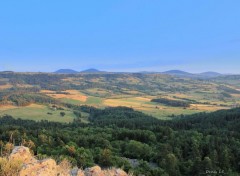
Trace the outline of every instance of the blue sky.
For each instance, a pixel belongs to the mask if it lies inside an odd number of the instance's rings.
[[[78,70],[93,68],[110,71],[163,71],[171,69],[179,69],[192,72],[215,71],[226,73],[240,73],[240,0],[234,0],[130,0],[90,0],[86,1],[76,0],[5,0],[0,3],[0,70],[29,71],[52,71],[62,68],[70,68]]]

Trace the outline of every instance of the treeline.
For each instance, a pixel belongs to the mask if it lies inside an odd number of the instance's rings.
[[[31,87],[21,88],[17,87],[19,88],[13,88],[7,89],[3,91],[0,91],[0,104],[13,104],[17,106],[25,106],[29,105],[33,103],[46,104],[55,104],[60,103],[58,100],[44,94],[40,93],[40,88],[38,87]]]
[[[155,118],[151,116],[149,116],[141,112],[135,111],[131,108],[126,107],[122,107],[112,108],[110,107],[103,110],[95,109],[95,110],[91,112],[91,114],[89,118],[90,121],[97,126],[103,126],[101,127],[108,126],[115,126],[123,128],[137,129],[152,126],[155,124],[159,123],[160,121]]]
[[[61,91],[69,89],[85,90],[93,88],[97,88],[109,90],[119,94],[124,93],[126,89],[131,90],[136,90],[140,92],[146,93],[150,95],[159,91],[160,90],[164,92],[186,92],[195,89],[183,84],[177,84],[175,83],[183,82],[187,84],[195,84],[196,80],[190,80],[179,78],[175,78],[170,76],[158,74],[126,73],[112,74],[114,73],[89,74],[61,74],[39,73],[24,73],[4,72],[0,72],[0,78],[7,80],[7,82],[13,85],[22,84],[26,84],[34,86],[38,86],[42,89],[45,89],[57,91]],[[3,83],[6,84],[6,82]]]
[[[225,91],[226,93],[235,94],[240,94],[240,91],[226,86],[222,85],[217,87],[219,88],[218,89]]]
[[[190,107],[190,103],[186,101],[177,100],[173,100],[165,98],[159,98],[155,99],[152,99],[151,102],[153,102],[160,103],[168,106],[179,107],[183,107],[187,108],[185,107]]]
[[[57,104],[58,100],[55,99],[45,95],[41,94],[26,93],[24,94],[14,94],[9,96],[7,100],[12,102],[15,104],[13,105],[20,106],[25,106],[29,105],[33,103],[46,104]]]
[[[147,176],[151,176],[168,175],[172,176],[189,175],[202,175],[206,174],[206,170],[219,170],[224,171],[225,175],[237,175],[240,171],[239,163],[240,159],[240,109],[224,110],[213,113],[201,113],[189,116],[179,117],[172,121],[163,121],[155,119],[142,113],[137,112],[130,108],[119,107],[117,108],[109,108],[102,110],[86,106],[71,106],[75,111],[79,110],[90,113],[90,124],[84,124],[77,120],[72,123],[66,124],[45,121],[37,122],[29,120],[14,119],[10,116],[0,117],[0,151],[4,151],[6,144],[10,142],[16,145],[22,144],[27,145],[40,157],[51,156],[59,160],[63,158],[69,159],[72,163],[82,167],[86,167],[98,164],[103,167],[121,167],[128,171],[132,171],[136,174],[143,174]],[[133,160],[138,162],[133,164]]]
[[[68,87],[67,85],[63,83],[62,79],[66,78],[66,75],[53,74],[41,73],[36,73],[32,74],[28,73],[17,73],[11,72],[9,73],[1,72],[0,75],[1,78],[8,79],[8,82],[13,85],[22,84],[26,84],[34,86],[38,86],[42,89],[55,90],[59,90],[59,91],[67,89]]]

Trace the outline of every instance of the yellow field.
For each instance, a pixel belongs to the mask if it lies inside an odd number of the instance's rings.
[[[20,107],[12,105],[1,105],[0,107],[0,111],[2,114],[5,110],[6,111],[22,108],[23,107]],[[32,104],[24,107],[33,108],[42,108],[45,106],[43,105],[36,104]]]
[[[10,105],[0,105],[0,110],[2,111],[18,108],[16,106]]]
[[[87,96],[82,94],[82,93],[76,90],[69,90],[63,91],[70,94],[56,94],[56,92],[54,91],[47,90],[43,90],[40,92],[47,94],[47,95],[57,99],[64,99],[62,98],[77,100],[82,102],[86,102],[87,98]]]
[[[24,84],[18,84],[14,85],[14,87],[19,88],[25,88],[34,87],[32,85]],[[0,90],[8,89],[13,87],[13,85],[9,84],[5,84],[7,85],[0,85]]]
[[[103,105],[112,107],[123,106],[130,107],[136,110],[141,111],[147,114],[152,115],[159,118],[163,118],[166,119],[173,114],[176,115],[185,114],[191,114],[201,112],[209,112],[216,111],[222,109],[227,109],[229,108],[225,107],[214,105],[192,104],[189,108],[165,106],[166,105],[164,105],[151,102],[151,98],[152,99],[157,97],[150,96],[146,96],[144,97],[132,97],[113,99],[107,99],[103,100]],[[186,96],[185,95],[179,95],[178,93],[179,98],[181,96],[181,97],[186,98]],[[167,96],[166,97],[170,99],[170,98],[171,97]]]
[[[180,93],[176,93],[174,94],[170,94],[171,96],[175,96],[181,98],[189,98],[187,99],[195,98],[193,96]]]
[[[25,88],[34,87],[32,85],[26,84],[18,84],[16,85],[14,86],[16,87]]]
[[[228,108],[220,106],[210,105],[196,104],[192,104],[190,108],[195,110],[204,111],[216,111],[222,109],[228,109]]]
[[[168,94],[166,93],[160,93],[159,96],[153,96],[147,95],[137,91],[131,91],[127,89],[125,90],[126,94],[112,94],[108,91],[103,89],[95,88],[93,89],[88,89],[85,93],[90,95],[88,96],[84,95],[84,94],[76,90],[67,90],[66,92],[70,93],[69,95],[65,94],[55,94],[55,92],[46,90],[42,92],[52,97],[59,99],[64,99],[64,98],[68,99],[68,102],[78,104],[80,103],[93,106],[102,108],[107,107],[111,107],[124,106],[132,108],[136,110],[141,111],[147,114],[152,115],[158,118],[167,119],[173,114],[175,115],[188,114],[192,114],[200,112],[209,112],[216,111],[222,109],[228,109],[228,107],[218,106],[221,104],[227,104],[223,102],[216,102],[212,100],[211,103],[216,103],[217,105],[199,104],[193,104],[187,108],[166,106],[162,104],[151,102],[151,100],[155,98],[162,97],[169,99],[178,100],[184,98],[195,100],[201,102],[209,102],[207,100],[197,94],[173,93]],[[107,98],[96,97],[94,94],[103,95],[109,93]],[[81,102],[72,102],[69,100],[78,100]],[[234,97],[238,97],[235,94]]]
[[[166,106],[162,104],[151,102],[151,100],[159,97],[157,96],[153,96],[147,95],[137,91],[130,91],[127,89],[123,91],[128,93],[126,94],[112,94],[112,92],[104,89],[95,88],[93,89],[89,89],[84,92],[81,92],[77,90],[70,90],[62,91],[69,94],[57,94],[56,91],[42,90],[41,93],[43,93],[54,98],[59,99],[64,102],[68,103],[77,104],[84,104],[100,108],[109,107],[126,106],[153,116],[159,118],[164,119],[168,119],[172,114],[176,115],[185,114],[191,114],[201,112],[210,112],[222,109],[226,109],[228,108],[216,105],[200,104],[192,104],[189,108],[177,107]],[[174,93],[170,94],[164,93],[159,94],[160,97],[165,97],[165,98],[178,100],[182,98],[194,99],[200,102],[203,102],[207,101],[198,96],[198,94],[192,94]],[[6,106],[0,107],[0,111],[4,112],[5,111],[10,112],[12,109],[16,114],[20,111],[15,109],[18,107],[8,105],[10,106]],[[45,109],[45,113],[48,110],[42,106],[33,104],[24,109],[26,110],[33,109]],[[212,101],[210,103],[223,104],[223,102],[216,102]],[[100,97],[97,95],[104,95],[105,93],[107,98],[103,98],[104,96]],[[55,114],[55,119],[59,119],[58,114]],[[69,114],[69,118],[73,115]],[[234,97],[238,97],[235,94]]]
[[[87,92],[89,93],[102,94],[106,94],[110,92],[110,91],[105,90],[105,89],[94,88],[92,89],[88,89]]]
[[[143,97],[130,97],[132,98],[128,98],[114,99],[105,99],[103,102],[104,105],[109,106],[115,107],[118,106],[125,106],[134,108],[138,108],[143,107],[143,104],[147,103],[145,102],[150,102],[151,99]]]
[[[54,94],[55,92],[56,91],[46,90],[41,90],[41,93],[50,94]]]
[[[240,94],[231,94],[233,97],[240,98]],[[239,91],[240,91],[240,90],[239,89]]]
[[[12,88],[13,86],[11,84],[8,84],[4,85],[0,85],[0,90],[9,89],[7,88]]]

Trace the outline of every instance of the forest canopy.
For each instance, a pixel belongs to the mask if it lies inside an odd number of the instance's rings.
[[[30,120],[15,119],[6,115],[0,119],[0,132],[1,148],[4,154],[5,145],[10,141],[16,145],[23,144],[28,146],[39,156],[51,156],[55,158],[67,158],[74,164],[80,167],[88,167],[97,164],[103,167],[121,167],[128,171],[132,171],[136,174],[143,174],[151,176],[167,175],[200,175],[206,172],[206,170],[222,170],[228,174],[240,173],[238,162],[240,161],[240,109],[224,110],[212,113],[202,113],[189,116],[176,117],[176,119],[171,121],[163,121],[125,107],[107,108],[102,110],[89,107],[75,107],[75,110],[80,109],[90,113],[90,124],[83,123],[77,119],[71,123],[62,123],[43,121],[37,122]]]

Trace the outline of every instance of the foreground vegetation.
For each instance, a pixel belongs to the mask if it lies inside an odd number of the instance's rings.
[[[224,110],[212,113],[202,113],[190,116],[177,117],[171,121],[164,121],[158,120],[152,117],[125,107],[109,108],[103,110],[85,106],[72,106],[74,111],[83,111],[89,114],[89,124],[82,123],[80,118],[75,118],[74,122],[66,124],[54,122],[43,121],[37,122],[30,120],[13,119],[11,116],[5,116],[0,119],[0,135],[2,156],[9,146],[9,142],[15,145],[23,144],[31,148],[38,157],[51,156],[59,160],[66,158],[74,164],[84,168],[98,164],[103,167],[110,167],[110,166],[123,167],[127,171],[133,171],[136,175],[141,173],[149,176],[170,175],[200,175],[204,174],[208,171],[221,171],[228,175],[237,175],[240,171],[239,164],[240,158],[240,109]]]

